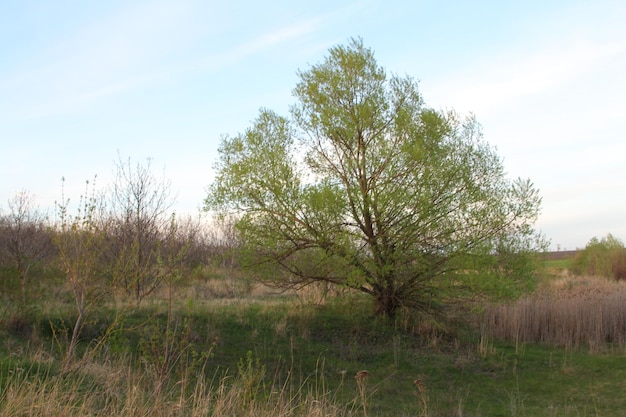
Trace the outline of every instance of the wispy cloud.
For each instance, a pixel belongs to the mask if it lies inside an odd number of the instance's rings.
[[[251,31],[244,36],[244,42],[233,47],[227,42],[220,42],[225,51],[208,56],[186,55],[179,50],[189,43],[202,41],[210,43],[212,39],[223,35],[210,29],[199,29],[198,17],[194,15],[194,2],[172,2],[145,3],[87,23],[70,37],[62,40],[42,51],[32,60],[36,63],[24,71],[15,72],[0,82],[0,109],[4,117],[13,120],[31,120],[41,117],[81,111],[88,106],[105,98],[118,95],[156,83],[165,82],[207,69],[218,71],[227,68],[264,51],[303,37],[315,32],[323,21],[323,17],[306,18],[259,34]],[[209,15],[214,20],[220,16]]]
[[[280,28],[258,35],[252,34],[253,38],[224,52],[213,55],[203,60],[201,66],[207,66],[211,69],[216,70],[231,66],[249,57],[271,48],[305,36],[315,32],[323,20],[320,16],[296,22]]]
[[[575,41],[568,44],[552,44],[530,55],[517,56],[510,54],[492,59],[467,72],[452,74],[445,83],[438,84],[437,93],[444,102],[453,103],[462,110],[470,110],[480,113],[487,113],[522,97],[539,94],[579,79],[602,67],[609,67],[618,63],[626,68],[626,41],[603,43],[588,41]]]
[[[511,22],[516,27],[502,35],[494,31],[491,43],[483,45],[466,45],[474,52],[460,68],[442,71],[434,85],[429,81],[429,86],[441,103],[484,114],[490,113],[517,100],[550,92],[567,85],[578,89],[583,82],[603,83],[602,79],[594,79],[599,71],[606,71],[611,68],[626,72],[626,7],[623,2],[608,2],[597,4],[578,2],[558,8],[548,2],[526,18]]]
[[[29,68],[19,68],[19,62],[14,72],[0,81],[0,106],[5,116],[9,114],[12,119],[31,119],[47,114],[57,114],[65,111],[80,110],[80,107],[107,96],[122,93],[158,80],[154,66],[169,55],[185,35],[185,21],[192,11],[190,2],[150,2],[120,10],[111,15],[87,22],[68,37],[59,40],[45,49],[37,51],[35,56],[29,57]]]

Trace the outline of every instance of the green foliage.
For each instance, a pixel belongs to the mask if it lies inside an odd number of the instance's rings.
[[[4,265],[0,265],[0,295],[7,298],[18,300],[19,298],[20,287],[18,278],[18,273],[15,267],[6,265],[2,264]]]
[[[259,394],[265,391],[264,381],[266,370],[265,366],[261,362],[259,357],[255,359],[252,351],[248,351],[245,358],[241,358],[237,365],[238,372],[236,382],[241,390],[242,401],[245,405],[249,404],[258,398]]]
[[[626,250],[622,249],[622,250],[618,251],[613,255],[611,260],[612,266],[613,277],[617,280],[626,280]]]
[[[575,274],[582,275],[602,276],[611,278],[622,279],[626,278],[626,250],[622,241],[608,233],[608,235],[601,239],[594,237],[589,241],[584,250],[578,252],[573,262],[572,270]]]
[[[203,370],[206,362],[210,358],[214,345],[200,352],[194,345],[194,334],[190,320],[177,317],[168,317],[165,324],[155,318],[140,329],[142,334],[138,344],[139,359],[143,369],[155,382],[155,395],[160,395],[167,384],[173,381],[189,383],[192,376]]]
[[[104,296],[108,291],[99,278],[101,267],[100,257],[106,240],[105,230],[101,215],[102,205],[101,196],[96,192],[95,181],[91,184],[87,180],[84,195],[82,195],[75,213],[71,213],[69,207],[69,199],[65,199],[64,194],[61,202],[56,204],[58,218],[58,222],[53,240],[58,252],[60,262],[65,272],[67,284],[70,286],[77,315],[72,330],[65,356],[64,370],[69,371],[74,367],[76,358],[76,348],[80,339],[80,335],[89,313],[97,304],[102,302]]]
[[[205,201],[207,210],[235,213],[239,219],[236,225],[248,265],[254,265],[279,286],[301,286],[316,281],[352,288],[373,296],[378,312],[392,316],[402,307],[431,311],[443,281],[453,272],[457,283],[472,275],[458,272],[494,272],[493,262],[478,262],[474,259],[497,259],[499,274],[513,280],[527,280],[534,265],[524,254],[544,247],[544,241],[531,227],[539,214],[541,199],[530,180],[507,180],[501,160],[482,138],[480,127],[473,117],[463,118],[452,112],[437,111],[425,105],[413,78],[388,75],[360,40],[352,40],[348,45],[331,48],[325,61],[299,73],[300,80],[293,91],[297,101],[291,108],[291,119],[264,109],[246,132],[222,140],[216,178]],[[277,267],[287,273],[276,273]]]

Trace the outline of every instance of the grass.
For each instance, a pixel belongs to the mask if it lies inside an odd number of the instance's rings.
[[[416,327],[410,318],[402,317],[392,320],[374,316],[367,299],[348,296],[326,299],[310,294],[273,294],[265,288],[216,279],[193,282],[194,292],[180,287],[170,315],[166,300],[155,298],[137,307],[120,301],[99,307],[88,321],[80,352],[86,359],[70,373],[61,372],[63,338],[50,330],[71,322],[71,310],[54,302],[24,314],[5,310],[0,325],[0,416],[44,415],[289,416],[620,416],[626,407],[626,370],[622,365],[625,349],[616,348],[593,354],[584,349],[501,338],[451,319],[444,328],[422,320]],[[555,281],[547,289],[558,294],[578,288],[584,284]],[[103,344],[93,343],[106,334]],[[105,333],[111,323],[116,329]],[[206,285],[207,291],[196,291]]]
[[[570,269],[573,263],[573,258],[564,258],[560,259],[556,259],[546,260],[544,266],[545,268],[560,271],[566,271]]]

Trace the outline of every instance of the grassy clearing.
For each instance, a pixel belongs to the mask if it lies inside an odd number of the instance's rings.
[[[81,416],[86,415],[118,416],[137,415],[186,416],[606,416],[619,416],[625,408],[626,370],[622,365],[625,350],[617,344],[599,355],[576,349],[573,343],[568,349],[518,340],[499,342],[491,333],[474,330],[464,321],[451,319],[443,326],[409,317],[399,317],[393,321],[372,315],[371,304],[361,298],[342,295],[326,300],[323,288],[297,294],[274,294],[265,288],[214,277],[195,281],[192,286],[178,289],[169,315],[167,300],[155,298],[138,307],[120,300],[100,306],[88,320],[79,346],[82,359],[71,372],[63,373],[64,323],[72,323],[72,309],[55,300],[25,313],[4,309],[0,330],[0,416],[49,415]],[[548,288],[555,293],[582,291],[584,283],[555,281]]]
[[[565,277],[569,276],[573,266],[577,251],[568,251],[566,252],[552,252],[544,255],[541,274],[550,283],[554,277]]]

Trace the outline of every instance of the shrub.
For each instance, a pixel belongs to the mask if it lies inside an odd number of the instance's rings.
[[[584,250],[578,252],[573,262],[572,271],[577,275],[583,275],[600,276],[618,279],[626,279],[626,250],[622,241],[609,234],[605,238],[599,239],[595,237],[589,241]]]
[[[616,252],[612,258],[611,266],[612,266],[613,277],[618,281],[622,280],[626,280],[626,248]]]

